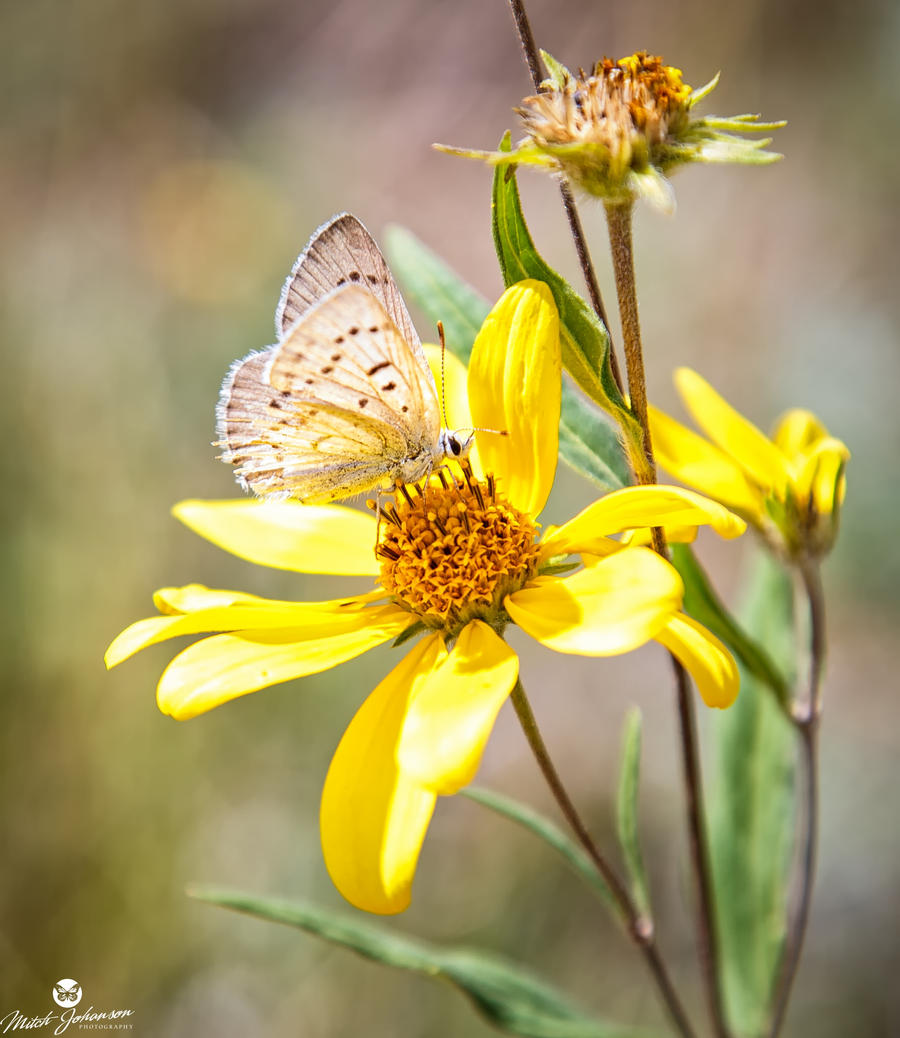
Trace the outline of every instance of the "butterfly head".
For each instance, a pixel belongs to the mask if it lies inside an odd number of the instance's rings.
[[[441,432],[438,443],[438,450],[441,456],[453,459],[464,459],[469,453],[475,440],[474,431],[454,431],[444,428]]]

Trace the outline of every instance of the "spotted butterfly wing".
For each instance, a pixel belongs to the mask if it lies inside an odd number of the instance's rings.
[[[379,301],[422,365],[426,364],[420,341],[396,283],[378,246],[363,224],[353,214],[343,213],[334,217],[315,232],[296,262],[283,288],[275,316],[276,332],[280,340],[294,323],[315,303],[333,290],[346,284],[356,284],[366,287]]]
[[[367,288],[350,281],[312,304],[277,345],[236,363],[224,383],[218,411],[219,442],[225,449],[223,459],[235,465],[240,483],[263,497],[294,495],[311,504],[348,497],[400,479],[407,483],[428,474],[442,455],[439,406],[433,379],[377,297]]]

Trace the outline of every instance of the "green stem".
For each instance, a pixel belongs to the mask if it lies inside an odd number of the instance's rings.
[[[795,905],[775,988],[769,1038],[777,1038],[783,1024],[802,952],[810,911],[815,873],[819,820],[818,734],[821,711],[821,691],[825,652],[825,606],[819,566],[812,559],[803,559],[799,568],[809,604],[810,622],[810,656],[807,698],[794,712],[794,721],[800,741],[805,784],[805,829],[795,896],[791,899]]]
[[[672,655],[672,663],[676,681],[683,773],[685,784],[689,842],[698,907],[698,939],[710,1017],[717,1038],[729,1038],[720,984],[719,953],[712,876],[703,810],[702,778],[693,702],[688,676],[680,662]],[[644,485],[656,484],[656,470],[649,427],[645,377],[638,310],[632,236],[633,202],[623,203],[607,203],[606,210],[625,353],[630,405],[643,433],[643,450],[627,439],[630,461],[638,483]],[[664,558],[668,559],[668,550],[663,529],[655,527],[652,532],[653,548]]]
[[[562,199],[579,262],[593,309],[609,333],[609,323],[603,302],[596,273],[570,185],[563,179],[559,185]],[[508,0],[515,21],[524,57],[536,92],[540,92],[542,79],[540,69],[538,51],[523,0]],[[620,392],[624,390],[615,350],[610,336],[609,360],[611,373]]]
[[[519,679],[511,695],[512,704],[533,754],[562,813],[580,843],[603,878],[626,924],[628,933],[643,955],[657,984],[664,1003],[678,1032],[685,1038],[695,1038],[695,1034],[656,945],[653,921],[648,915],[641,913],[625,886],[594,842],[566,790],[554,765],[540,731],[523,686]]]

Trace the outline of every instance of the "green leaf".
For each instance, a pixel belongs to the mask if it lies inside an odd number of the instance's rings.
[[[463,362],[468,362],[474,340],[490,308],[488,301],[475,290],[411,232],[398,226],[391,226],[385,234],[385,245],[392,267],[408,299],[416,304],[430,322],[443,321],[447,348]],[[563,383],[559,436],[561,457],[571,468],[604,490],[618,489],[630,483],[628,468],[616,428],[569,384]]]
[[[531,277],[546,283],[554,297],[560,316],[562,356],[563,364],[579,387],[620,425],[628,438],[638,445],[643,443],[639,425],[624,401],[612,375],[609,358],[610,342],[608,330],[589,306],[562,277],[548,266],[536,249],[523,217],[514,167],[497,169],[494,174],[492,198],[492,224],[495,247],[506,286]],[[508,132],[500,145],[500,152],[511,152],[510,136]]]
[[[720,937],[721,975],[728,1017],[736,1034],[755,1037],[765,1031],[777,968],[784,942],[795,811],[795,736],[791,725],[764,684],[743,666],[741,689],[736,703],[727,710],[710,712],[716,768],[710,788],[710,840]],[[747,631],[767,647],[775,664],[789,675],[793,658],[793,588],[789,576],[768,554],[758,552],[742,617]]]
[[[188,890],[191,897],[267,920],[293,926],[383,964],[448,981],[470,999],[474,1006],[491,1024],[509,1033],[536,1038],[640,1038],[640,1032],[590,1017],[556,989],[518,965],[499,956],[461,947],[446,948],[372,924],[365,916],[330,910],[308,903],[261,897],[215,887],[199,887]]]
[[[650,919],[650,894],[639,841],[637,817],[642,723],[640,710],[635,707],[626,714],[624,731],[622,757],[618,787],[616,816],[618,836],[631,883],[632,895],[642,915]]]
[[[467,364],[477,334],[490,309],[490,303],[458,275],[441,259],[406,228],[393,225],[386,229],[384,243],[394,273],[403,287],[406,297],[417,305],[432,324],[442,321],[444,326],[447,349]]]
[[[463,795],[524,827],[555,850],[579,876],[589,886],[617,913],[620,920],[625,921],[618,906],[602,877],[585,851],[555,824],[528,806],[514,799],[499,793],[479,787],[471,786],[460,791]]]
[[[746,671],[756,679],[766,685],[776,696],[783,709],[788,710],[789,689],[784,677],[767,653],[758,642],[749,636],[733,618],[712,587],[706,574],[689,545],[685,544],[673,544],[671,548],[672,562],[681,576],[685,586],[684,611],[700,622],[725,643]]]

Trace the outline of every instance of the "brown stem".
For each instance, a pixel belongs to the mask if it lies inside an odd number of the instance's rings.
[[[594,842],[568,794],[552,761],[521,682],[517,680],[511,699],[524,734],[546,781],[563,815],[605,882],[626,924],[628,933],[643,955],[657,984],[664,1003],[678,1032],[686,1038],[694,1038],[695,1034],[656,945],[652,919],[641,913],[625,886]]]
[[[783,1024],[802,952],[810,911],[815,874],[819,811],[818,761],[818,733],[821,710],[821,687],[825,653],[825,604],[819,569],[814,560],[804,559],[799,568],[809,602],[810,620],[810,658],[807,700],[795,714],[794,719],[800,741],[806,792],[804,838],[795,895],[791,899],[795,905],[776,982],[769,1037],[776,1038]]]
[[[699,911],[697,923],[700,954],[710,1016],[717,1038],[728,1038],[729,1034],[720,987],[719,953],[712,876],[704,821],[701,768],[692,696],[687,674],[680,662],[672,655],[676,683],[690,850]],[[643,451],[635,445],[630,454],[630,459],[637,481],[643,485],[656,484],[656,470],[650,434],[633,254],[632,227],[633,202],[622,204],[608,203],[606,209],[624,345],[631,408],[641,427],[643,438]],[[663,558],[669,558],[664,532],[660,527],[652,530],[652,546]]]
[[[580,265],[593,309],[609,333],[609,324],[598,282],[581,222],[570,186],[563,179],[560,183],[560,191]],[[540,92],[542,79],[539,62],[539,54],[523,0],[508,0],[515,21],[524,57],[536,92]],[[610,337],[609,357],[611,373],[620,392],[623,392],[623,385],[615,351]]]

